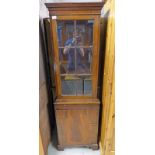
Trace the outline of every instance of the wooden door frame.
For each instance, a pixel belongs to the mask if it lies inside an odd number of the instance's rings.
[[[44,151],[42,137],[41,138],[40,128],[39,130],[39,155],[45,155],[45,151]]]
[[[112,113],[113,111],[115,114],[114,109],[115,105],[114,101],[115,97],[115,56],[115,22],[114,15],[115,11],[114,6],[114,0],[108,0],[104,7],[105,15],[108,11],[109,12],[107,29],[106,40],[105,60],[104,70],[103,81],[103,83],[102,102],[103,108],[101,124],[102,125],[101,130],[101,142],[100,140],[101,155],[108,155],[110,154],[109,142],[108,140],[110,136],[111,130],[112,130],[111,127],[112,124],[110,124],[113,116]],[[113,154],[115,153],[114,151]]]

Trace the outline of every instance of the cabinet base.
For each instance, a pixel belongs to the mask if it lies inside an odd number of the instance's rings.
[[[98,150],[99,149],[99,145],[97,144],[93,144],[89,145],[84,145],[78,146],[80,145],[76,146],[67,146],[57,145],[58,152],[59,151],[64,151],[65,148],[69,148],[78,147],[85,147],[89,148],[93,150]]]
[[[70,100],[72,101],[66,100],[56,100],[55,105],[54,103],[55,110],[56,122],[57,126],[58,146],[57,145],[58,150],[63,151],[65,147],[66,148],[73,147],[85,147],[90,148],[93,150],[97,150],[99,147],[97,143],[98,135],[98,126],[100,102],[95,100],[95,99],[89,100],[89,103],[84,103],[87,101],[85,100],[77,100],[77,102]]]

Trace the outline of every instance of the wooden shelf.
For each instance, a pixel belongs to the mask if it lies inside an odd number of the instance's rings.
[[[92,44],[91,46],[72,46],[69,48],[93,48]],[[64,46],[61,46],[57,48],[62,49],[66,47]]]
[[[60,74],[60,76],[92,76],[92,74],[81,74],[83,73],[79,74],[81,73],[71,74],[67,73],[69,74]]]

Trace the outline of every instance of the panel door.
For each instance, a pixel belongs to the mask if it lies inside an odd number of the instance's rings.
[[[97,144],[98,130],[98,125],[99,109],[99,105],[95,106],[92,107],[94,108],[82,108],[82,106],[76,109],[75,110],[74,105],[72,105],[73,108],[66,110],[56,110],[56,116],[58,135],[59,145],[64,146],[80,146],[84,145]]]

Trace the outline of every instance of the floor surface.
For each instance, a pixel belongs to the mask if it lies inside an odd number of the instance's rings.
[[[86,148],[70,148],[66,149],[63,151],[59,151],[51,144],[53,143],[50,143],[48,149],[48,155],[100,155],[100,150],[94,151],[92,149]]]

